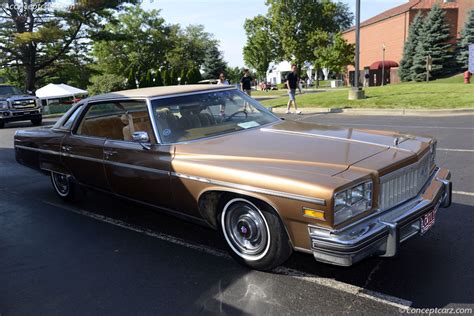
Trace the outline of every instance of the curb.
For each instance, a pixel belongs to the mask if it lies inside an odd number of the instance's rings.
[[[302,107],[301,109],[304,114],[329,114],[362,115],[385,116],[383,115],[396,116],[456,116],[470,114],[474,114],[474,108],[445,109],[436,109],[432,110],[424,109],[382,109],[360,108],[316,108]],[[286,112],[286,107],[279,107],[277,108],[268,108],[275,113],[282,114]]]

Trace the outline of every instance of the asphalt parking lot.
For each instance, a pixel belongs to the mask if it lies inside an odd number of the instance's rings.
[[[474,307],[474,121],[474,115],[443,117],[352,116],[340,114],[306,114],[287,118],[332,125],[344,125],[358,128],[390,130],[435,136],[438,140],[437,161],[439,165],[450,168],[453,174],[454,194],[452,207],[438,212],[437,223],[431,231],[406,243],[396,259],[371,258],[347,269],[316,262],[310,255],[295,253],[283,267],[272,273],[250,271],[238,265],[225,254],[223,243],[214,231],[161,214],[153,210],[100,193],[91,192],[81,204],[66,204],[57,198],[51,187],[49,178],[17,164],[14,159],[13,136],[16,129],[33,128],[27,123],[13,123],[0,131],[0,315],[63,314],[221,314],[229,315],[248,314],[399,314],[407,306],[419,308]]]

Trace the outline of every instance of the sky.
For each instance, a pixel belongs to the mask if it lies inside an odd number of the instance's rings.
[[[251,18],[259,14],[264,14],[268,11],[265,5],[265,0],[144,0],[143,5],[145,9],[161,9],[161,15],[168,23],[179,24],[183,26],[191,24],[200,24],[204,25],[206,31],[213,34],[220,43],[220,49],[223,53],[225,59],[231,67],[239,66],[240,67],[244,66],[242,53],[242,49],[246,41],[245,33],[243,29],[243,25],[246,18]],[[361,0],[361,22],[379,13],[396,6],[407,2],[409,0]],[[349,4],[350,9],[355,13],[355,4],[356,0],[339,0],[345,3]]]

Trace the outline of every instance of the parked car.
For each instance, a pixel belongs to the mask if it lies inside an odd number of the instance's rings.
[[[30,120],[35,127],[42,124],[42,108],[38,98],[27,94],[20,90],[20,89],[10,85],[0,85],[0,128],[4,127],[6,123],[10,122]]]
[[[449,207],[451,200],[450,171],[435,165],[436,142],[433,138],[388,132],[319,125],[283,120],[274,115],[256,101],[232,86],[181,85],[124,91],[87,98],[68,111],[54,126],[26,131],[18,131],[15,136],[15,154],[18,162],[50,175],[55,192],[67,202],[76,199],[85,188],[97,189],[208,225],[218,230],[228,246],[230,254],[239,262],[256,269],[269,270],[285,262],[294,250],[311,254],[319,261],[347,267],[369,256],[395,257],[402,243],[415,236],[424,234],[434,223],[438,207]]]

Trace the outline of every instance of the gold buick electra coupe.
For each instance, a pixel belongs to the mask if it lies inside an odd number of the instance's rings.
[[[123,91],[91,97],[75,105],[53,126],[17,132],[15,136],[15,155],[19,163],[39,170],[50,176],[54,190],[63,200],[76,200],[86,188],[95,189],[150,206],[217,229],[225,240],[230,253],[237,261],[254,269],[269,270],[285,262],[294,250],[312,254],[316,260],[336,265],[349,266],[369,256],[393,257],[397,254],[402,243],[415,236],[424,234],[434,224],[438,208],[450,206],[452,189],[450,172],[435,165],[436,141],[431,138],[388,132],[319,125],[280,119],[253,99],[231,86],[184,85]]]

